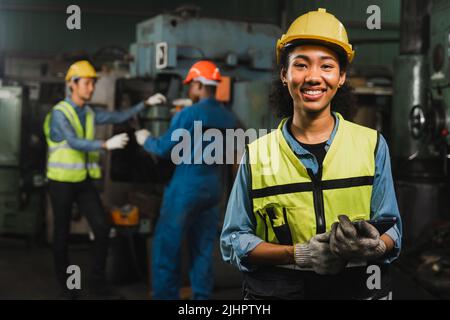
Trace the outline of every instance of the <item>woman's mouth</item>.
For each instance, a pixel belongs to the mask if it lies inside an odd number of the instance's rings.
[[[315,89],[317,88],[311,89],[313,88],[305,88],[300,90],[303,98],[304,100],[315,101],[319,100],[325,94],[326,90],[326,89],[321,88]]]

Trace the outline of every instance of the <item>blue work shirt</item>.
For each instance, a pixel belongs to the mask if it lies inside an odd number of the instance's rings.
[[[247,154],[244,154],[229,199],[220,241],[223,260],[238,267],[242,271],[253,271],[256,267],[243,261],[254,248],[264,241],[255,235],[256,223],[251,207],[251,200],[249,196],[250,180]],[[389,151],[384,136],[380,136],[375,162],[375,171],[371,201],[371,219],[383,217],[397,217],[397,224],[386,232],[394,241],[395,245],[385,262],[389,263],[399,256],[401,246],[402,226],[396,199],[391,170]],[[293,137],[289,130],[287,121],[281,130],[288,144],[305,167],[312,170],[315,175],[318,171],[319,165],[314,155],[301,146],[299,142]],[[335,120],[335,125],[331,135],[325,146],[327,152],[335,136],[339,123],[339,118],[333,113]]]
[[[66,140],[71,148],[86,152],[100,150],[103,142],[99,140],[89,140],[77,137],[75,130],[70,123],[62,111],[58,110],[53,110],[52,112],[50,126],[50,137],[52,141],[59,142]],[[142,102],[125,111],[106,111],[100,108],[94,108],[95,115],[94,119],[95,125],[108,124],[118,124],[126,121],[145,108],[144,102]],[[64,100],[67,102],[73,107],[79,118],[81,124],[85,129],[86,115],[86,106],[82,107],[77,105],[68,97]]]
[[[222,189],[222,173],[220,164],[209,164],[205,163],[202,152],[208,144],[212,142],[197,134],[202,135],[206,129],[221,129],[223,130],[235,128],[237,123],[234,115],[215,99],[211,98],[205,98],[175,114],[171,121],[169,128],[160,138],[150,137],[146,140],[143,146],[146,151],[167,159],[171,159],[173,148],[183,140],[176,134],[181,132],[179,128],[190,136],[189,146],[190,159],[177,164],[175,171],[170,184],[179,186],[188,185],[188,189],[203,188],[215,189],[215,193],[220,193]],[[203,131],[195,133],[195,126],[199,127],[200,123]]]

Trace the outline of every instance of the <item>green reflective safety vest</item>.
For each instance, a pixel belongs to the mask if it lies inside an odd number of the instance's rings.
[[[336,134],[317,175],[306,169],[289,146],[282,133],[282,128],[287,119],[282,120],[278,129],[262,137],[248,145],[249,165],[251,176],[251,185],[250,196],[256,221],[256,235],[269,243],[284,244],[305,243],[317,234],[331,231],[331,225],[338,220],[338,215],[345,214],[353,221],[370,218],[370,206],[375,167],[375,157],[379,136],[377,131],[348,122],[338,113],[339,123]]]
[[[47,115],[44,124],[44,132],[48,146],[47,173],[47,177],[52,180],[63,182],[79,182],[85,180],[88,176],[93,179],[99,179],[101,176],[101,170],[99,165],[100,155],[99,151],[91,152],[87,152],[76,150],[70,147],[67,141],[55,142],[50,139],[50,129],[51,115],[53,110],[58,110],[62,112],[74,129],[78,138],[90,140],[94,140],[95,130],[94,118],[95,114],[91,108],[87,107],[85,130],[83,128],[76,112],[72,106],[67,101],[60,101]]]

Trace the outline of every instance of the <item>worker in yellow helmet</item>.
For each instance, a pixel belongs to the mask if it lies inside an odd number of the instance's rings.
[[[276,44],[279,78],[274,84],[271,100],[276,111],[283,119],[275,131],[249,144],[238,172],[229,200],[221,237],[221,249],[224,260],[237,266],[244,275],[244,299],[372,299],[388,296],[390,288],[387,284],[389,264],[398,256],[401,244],[401,222],[394,191],[387,144],[383,137],[374,130],[354,124],[343,117],[350,107],[349,92],[345,84],[347,68],[355,55],[342,22],[323,8],[307,13],[296,19]],[[374,264],[380,269],[380,286],[367,286],[369,275],[366,266]],[[382,218],[397,222],[381,233],[365,220]]]
[[[48,147],[47,176],[49,183],[49,193],[54,216],[54,255],[57,278],[66,298],[76,298],[78,292],[67,288],[66,279],[68,275],[66,269],[70,265],[68,255],[68,245],[72,207],[74,203],[78,205],[80,212],[86,215],[95,237],[93,269],[89,280],[90,294],[105,297],[111,296],[111,291],[106,284],[105,277],[105,266],[108,246],[109,230],[108,217],[103,207],[98,193],[94,186],[93,181],[101,177],[101,169],[98,162],[102,150],[108,151],[124,148],[129,139],[126,133],[118,134],[105,141],[95,139],[95,125],[121,123],[126,121],[149,105],[165,103],[167,99],[161,94],[156,94],[126,111],[114,112],[108,112],[101,109],[93,109],[88,104],[94,92],[97,79],[97,74],[93,66],[86,60],[73,63],[70,67],[65,78],[67,84],[70,89],[70,95],[55,105],[45,119],[44,130]]]

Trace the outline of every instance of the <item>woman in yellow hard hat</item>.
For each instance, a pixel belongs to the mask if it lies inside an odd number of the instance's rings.
[[[348,40],[346,30],[340,21],[323,9],[305,14],[296,19],[285,34],[279,39],[276,46],[279,77],[275,82],[271,102],[278,114],[284,118],[276,130],[248,145],[230,196],[221,237],[221,249],[224,260],[236,265],[244,274],[244,299],[361,299],[389,296],[387,271],[390,262],[398,256],[401,244],[401,223],[394,191],[387,145],[383,137],[374,130],[348,122],[335,108],[339,105],[336,100],[345,84],[347,67],[354,57],[354,51]],[[397,222],[383,234],[364,220],[382,218]],[[367,265],[375,265],[379,273],[378,285],[368,287]]]

